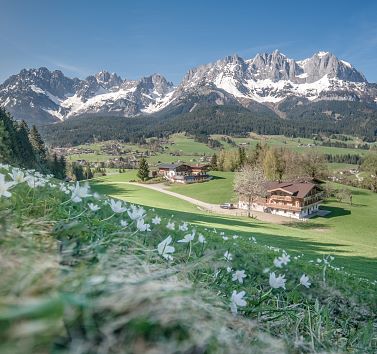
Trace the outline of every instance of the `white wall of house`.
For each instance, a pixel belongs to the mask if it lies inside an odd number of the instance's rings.
[[[314,215],[319,209],[319,203],[308,206],[299,212],[295,212],[276,208],[272,208],[270,207],[266,208],[262,205],[256,203],[252,203],[251,210],[269,213],[295,219],[303,219],[308,218]],[[248,210],[248,202],[240,201],[239,200],[238,207],[240,209]]]

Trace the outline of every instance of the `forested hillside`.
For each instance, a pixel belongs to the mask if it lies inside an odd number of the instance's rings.
[[[366,113],[365,117],[361,117],[353,107],[351,103],[341,106],[348,112],[342,120],[337,120],[335,114],[326,111],[326,102],[320,102],[316,109],[306,110],[297,108],[290,113],[290,118],[279,118],[271,111],[256,111],[252,112],[239,106],[217,106],[201,107],[189,112],[179,114],[175,112],[130,118],[114,117],[86,117],[71,119],[59,124],[44,126],[40,128],[43,136],[48,143],[55,146],[60,146],[76,145],[97,140],[101,141],[115,139],[127,142],[139,142],[148,137],[157,136],[164,136],[174,133],[184,131],[194,135],[224,134],[233,135],[242,135],[252,131],[259,134],[310,137],[317,133],[338,134],[349,134],[356,135],[367,141],[375,141],[377,136],[377,114]]]

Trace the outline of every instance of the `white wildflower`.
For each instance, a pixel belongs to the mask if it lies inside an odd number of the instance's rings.
[[[307,288],[309,288],[311,284],[310,280],[309,282],[309,277],[307,275],[303,274],[300,279],[300,284],[306,287]]]
[[[14,182],[6,182],[5,180],[5,176],[4,174],[0,174],[0,197],[3,196],[8,198],[11,197],[12,193],[7,190],[10,189],[14,184]]]
[[[231,298],[231,303],[230,305],[231,311],[234,315],[237,314],[238,308],[239,307],[245,307],[247,303],[244,299],[245,293],[246,295],[245,291],[240,291],[238,294],[236,290],[235,289],[232,293]]]
[[[122,207],[122,202],[120,201],[116,201],[113,199],[112,198],[109,202],[109,204],[111,208],[114,213],[122,213],[126,211],[127,209],[126,207]]]
[[[122,227],[127,227],[128,226],[128,222],[125,220],[121,220],[120,223]]]
[[[290,261],[290,256],[288,254],[284,253],[283,254],[280,258],[280,260],[283,265],[287,265]]]
[[[194,231],[190,234],[186,234],[183,239],[177,241],[177,242],[184,243],[188,243],[194,240],[195,236],[195,231]]]
[[[95,212],[101,209],[100,206],[92,203],[89,203],[88,206],[91,211]]]
[[[187,222],[182,223],[184,224],[179,225],[179,230],[184,232],[188,231],[188,226]]]
[[[25,175],[23,171],[17,168],[13,168],[11,173],[9,173],[9,174],[12,179],[16,184],[21,183],[25,181]]]
[[[243,279],[248,275],[245,274],[245,270],[239,270],[235,271],[232,275],[232,281],[237,281],[242,284],[243,283]]]
[[[282,263],[280,257],[279,258],[275,258],[273,262],[274,266],[278,268],[282,268]]]
[[[233,257],[232,254],[227,251],[224,253],[224,256],[225,260],[230,261],[232,261]]]
[[[152,220],[151,222],[153,223],[151,224],[158,225],[161,223],[161,219],[160,217],[156,215]]]
[[[159,254],[164,258],[168,260],[172,260],[174,258],[170,255],[175,252],[175,248],[172,246],[170,246],[171,241],[172,243],[172,238],[173,237],[169,236],[167,238],[158,244],[157,249]]]
[[[145,209],[141,207],[138,207],[134,205],[131,205],[131,208],[127,212],[129,216],[132,220],[137,220],[143,218],[145,214]]]
[[[285,289],[285,284],[286,282],[285,275],[280,275],[277,277],[276,278],[276,274],[273,272],[269,274],[269,283],[271,287],[277,289],[277,288],[281,288]]]
[[[79,185],[79,182],[76,182],[76,184],[73,190],[72,191],[71,200],[76,203],[81,202],[83,198],[85,198],[91,196],[89,193],[90,189],[89,185],[87,184],[85,184],[82,186]]]
[[[139,231],[143,232],[147,231],[151,231],[150,229],[150,225],[145,223],[144,219],[141,218],[137,220],[137,224],[136,226]]]
[[[168,222],[166,226],[169,230],[175,230],[175,223],[173,222]]]
[[[203,244],[207,242],[205,238],[202,234],[199,234],[198,237],[198,242]]]

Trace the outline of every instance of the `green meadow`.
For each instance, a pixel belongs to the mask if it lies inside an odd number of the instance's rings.
[[[244,144],[245,149],[250,149],[255,147],[257,143],[265,144],[277,148],[283,147],[301,153],[314,149],[320,153],[333,155],[354,154],[364,155],[369,151],[355,148],[344,148],[320,146],[310,147],[304,146],[308,144],[313,144],[313,140],[305,138],[290,138],[283,136],[265,136],[252,134],[248,137],[231,137],[220,135],[212,135],[212,138],[220,141],[225,150],[236,149],[222,138],[230,138],[237,144]],[[200,157],[205,155],[209,157],[220,150],[211,148],[203,143],[195,141],[195,139],[182,133],[178,133],[170,136],[164,147],[164,152],[157,153],[156,155],[148,157],[147,160],[150,165],[155,165],[161,162],[170,163],[179,161],[189,163],[194,163],[199,162]],[[98,162],[105,161],[116,156],[109,155],[102,152],[100,147],[110,142],[104,142],[78,146],[82,148],[91,148],[95,153],[83,154],[77,154],[69,156],[67,160],[72,161],[83,159],[92,162]],[[120,143],[124,149],[141,152],[146,150],[146,147],[133,144]],[[328,164],[330,170],[337,170],[353,168],[356,165],[338,163],[336,164]],[[349,143],[361,143],[355,139],[347,142]]]
[[[272,246],[285,249],[289,252],[296,254],[304,253],[306,259],[313,260],[325,254],[331,254],[335,256],[337,265],[352,273],[375,280],[377,272],[377,194],[364,190],[352,188],[353,198],[353,206],[330,199],[321,207],[332,212],[326,217],[316,217],[307,222],[294,222],[287,218],[287,224],[281,225],[267,223],[244,217],[230,217],[208,213],[185,201],[144,187],[126,184],[126,182],[134,178],[133,172],[97,178],[90,183],[98,192],[131,202],[158,209],[159,213],[168,216],[174,215],[176,219],[185,220],[200,227],[217,229],[229,233],[235,233],[245,237],[255,236],[259,241]],[[173,186],[171,190],[211,203],[222,202],[231,199],[232,176],[223,174],[223,179],[218,178],[206,183],[186,186]],[[222,176],[218,172],[217,177]]]

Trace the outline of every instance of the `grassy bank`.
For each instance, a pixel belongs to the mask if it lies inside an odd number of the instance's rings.
[[[143,208],[97,196],[84,186],[59,184],[48,178],[28,173],[26,179],[18,172],[17,184],[3,186],[10,191],[0,198],[1,239],[0,256],[0,352],[7,354],[52,352],[57,353],[268,353],[350,351],[366,353],[376,351],[376,289],[373,283],[345,274],[328,255],[312,262],[299,254],[288,254],[271,243],[265,243],[258,231],[264,228],[263,223],[253,222],[253,232],[234,233],[233,225],[249,228],[251,223],[208,215],[211,220],[200,219],[194,212],[176,210],[173,203],[169,209]],[[3,169],[0,173],[9,181],[8,172]],[[96,188],[106,188],[106,183],[102,182]],[[217,223],[224,228],[213,228]]]

